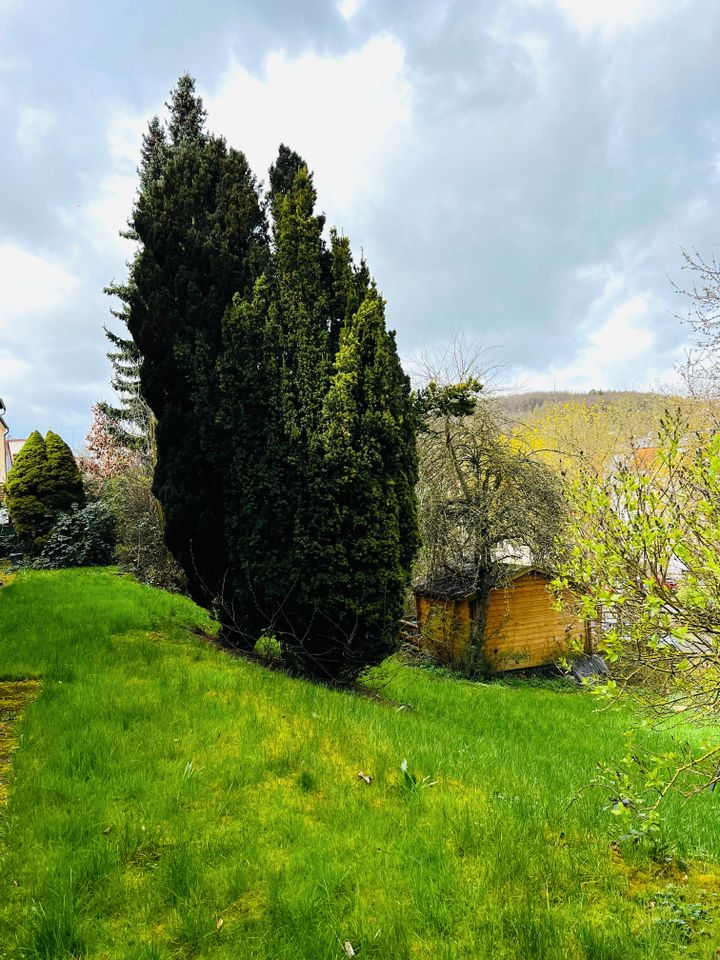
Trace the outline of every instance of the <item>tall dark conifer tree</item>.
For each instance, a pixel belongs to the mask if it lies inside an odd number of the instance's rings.
[[[154,491],[164,511],[166,543],[186,573],[191,594],[197,602],[216,609],[227,631],[233,631],[232,603],[225,533],[226,480],[228,469],[227,430],[220,417],[218,359],[222,351],[222,319],[235,292],[246,297],[267,256],[266,224],[255,181],[244,156],[204,130],[205,113],[191,77],[183,76],[170,97],[167,144],[152,121],[145,144],[149,151],[129,227],[140,246],[127,285],[113,291],[125,301],[128,328],[143,357],[141,372],[142,392],[157,419]]]
[[[333,374],[324,400],[320,426],[313,440],[312,459],[316,473],[311,491],[314,507],[305,535],[306,558],[302,588],[307,608],[312,607],[312,619],[293,651],[306,671],[323,678],[350,679],[387,656],[394,646],[411,564],[417,545],[414,490],[417,477],[414,412],[409,383],[401,368],[393,335],[385,329],[384,302],[372,286],[359,308],[342,328]]]
[[[194,599],[217,610],[229,638],[239,646],[251,647],[262,631],[274,631],[289,659],[306,672],[330,679],[350,679],[391,649],[410,561],[416,545],[413,492],[415,473],[414,420],[408,385],[399,364],[393,336],[385,330],[383,307],[364,262],[354,265],[348,240],[331,230],[329,246],[324,239],[325,217],[316,212],[313,179],[301,157],[284,145],[271,169],[267,204],[272,216],[272,243],[268,245],[264,208],[244,157],[204,131],[205,113],[190,77],[181,77],[171,97],[168,133],[153,119],[144,140],[139,193],[128,232],[140,245],[127,284],[111,289],[123,302],[122,316],[141,355],[141,391],[157,418],[157,456],[154,489],[164,511],[167,544],[186,572]]]

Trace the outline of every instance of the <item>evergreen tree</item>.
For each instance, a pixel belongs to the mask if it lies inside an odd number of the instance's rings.
[[[81,475],[75,458],[70,448],[60,436],[50,430],[45,436],[46,464],[45,497],[48,505],[55,514],[68,510],[72,505],[84,503],[84,493]]]
[[[133,339],[120,337],[105,327],[105,334],[111,345],[107,355],[113,368],[111,385],[117,397],[116,403],[100,402],[98,407],[107,420],[108,430],[118,447],[138,453],[150,462],[153,454],[153,444],[154,424],[151,410],[141,395],[140,378],[141,354]]]
[[[165,104],[170,112],[170,117],[168,128],[171,143],[175,146],[183,144],[196,144],[208,138],[204,129],[207,114],[204,109],[202,99],[196,94],[194,77],[186,73],[180,76],[168,102]],[[157,118],[153,118],[148,139],[156,137],[158,131]]]
[[[186,573],[192,598],[206,606],[216,606],[227,629],[232,629],[232,611],[228,609],[228,557],[225,542],[225,491],[228,466],[227,429],[219,415],[217,365],[222,349],[222,318],[234,292],[246,296],[265,261],[267,244],[265,220],[254,178],[243,155],[203,132],[205,113],[190,77],[181,77],[170,99],[169,143],[162,147],[161,175],[142,184],[131,219],[131,230],[139,245],[127,285],[111,288],[124,303],[128,328],[142,355],[141,390],[157,419],[154,491],[164,511],[166,543]]]
[[[289,659],[305,672],[326,678],[348,679],[383,657],[392,646],[416,540],[414,485],[416,474],[414,417],[407,380],[401,370],[392,336],[385,331],[382,299],[370,285],[367,265],[354,266],[348,239],[332,231],[329,251],[323,240],[324,217],[316,214],[313,180],[298,155],[283,147],[271,173],[270,205],[273,211],[273,254],[268,278],[260,278],[250,302],[237,297],[225,320],[223,395],[227,415],[236,423],[227,507],[226,535],[233,568],[235,606],[250,637],[264,629],[274,632]],[[346,446],[338,425],[354,418],[361,424],[353,445]],[[342,391],[349,379],[360,380],[360,393],[345,396]]]
[[[269,169],[269,200],[273,215],[277,219],[275,209],[281,198],[288,195],[292,190],[296,175],[303,168],[307,169],[307,165],[300,155],[282,143],[278,152],[278,157]]]
[[[271,170],[267,206],[272,214],[272,246],[268,245],[265,209],[244,156],[204,131],[205,113],[191,78],[183,76],[171,96],[168,134],[153,120],[144,143],[139,193],[127,233],[139,244],[127,284],[111,288],[123,303],[121,313],[141,357],[141,391],[157,419],[157,457],[153,489],[163,508],[166,543],[185,571],[194,600],[219,612],[227,638],[249,648],[262,631],[273,630],[288,656],[305,671],[342,680],[353,677],[390,650],[416,539],[413,492],[415,474],[414,423],[409,387],[398,362],[393,336],[385,331],[383,305],[364,262],[355,267],[348,240],[332,230],[329,248],[323,238],[325,217],[315,212],[316,192],[303,158],[283,145]]]
[[[157,114],[149,122],[147,131],[144,135],[141,150],[141,161],[138,171],[141,190],[151,183],[158,181],[161,177],[168,146],[165,130]]]
[[[53,512],[47,501],[47,455],[45,442],[38,431],[33,431],[20,449],[8,474],[4,489],[5,499],[11,521],[19,537],[32,541],[48,531],[52,523]]]
[[[225,526],[233,583],[233,616],[237,631],[251,643],[271,625],[278,600],[275,587],[290,580],[288,542],[291,529],[291,474],[287,467],[288,444],[284,429],[281,395],[281,355],[279,331],[270,318],[272,286],[264,274],[256,282],[251,300],[236,296],[224,320],[224,348],[220,368],[224,420],[229,436],[229,468]]]
[[[394,648],[411,564],[417,545],[414,491],[417,475],[414,411],[409,383],[400,366],[393,335],[385,329],[384,303],[373,286],[355,315],[343,328],[332,381],[325,398],[313,459],[318,471],[313,488],[315,523],[306,532],[306,554],[301,589],[308,608],[312,605],[314,616],[291,651],[307,672],[332,679],[352,679],[369,666],[383,660]]]

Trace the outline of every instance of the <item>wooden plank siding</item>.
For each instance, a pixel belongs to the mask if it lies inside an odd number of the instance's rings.
[[[548,590],[549,578],[535,572],[529,572],[514,581],[502,590],[495,590],[491,592],[484,646],[485,657],[492,668],[500,671],[551,664],[569,653],[579,643],[581,649],[585,647],[585,625],[567,614],[554,608]]]
[[[507,587],[491,591],[483,653],[488,664],[493,670],[500,671],[536,667],[551,664],[579,648],[588,651],[588,634],[583,623],[554,608],[548,588],[550,578],[536,571],[528,571],[509,583]],[[423,646],[441,661],[449,663],[462,661],[470,639],[471,623],[475,610],[474,598],[444,599],[418,594],[416,598],[417,621]]]
[[[452,663],[460,660],[470,640],[471,619],[470,610],[470,603],[469,599],[447,600],[418,595],[416,607],[418,625],[423,641],[423,646],[441,662]]]

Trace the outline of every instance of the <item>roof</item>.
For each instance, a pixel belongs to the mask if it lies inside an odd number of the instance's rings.
[[[437,598],[451,600],[468,598],[476,595],[478,587],[476,570],[472,569],[461,572],[444,569],[431,574],[428,578],[413,585],[413,591],[416,595],[420,594]],[[508,567],[505,583],[493,589],[501,589],[508,584],[529,573],[534,573],[550,579],[554,576],[551,572],[532,565]]]

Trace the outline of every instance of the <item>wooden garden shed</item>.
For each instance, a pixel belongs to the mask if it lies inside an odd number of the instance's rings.
[[[552,577],[547,572],[531,567],[522,567],[511,571],[505,586],[491,590],[483,650],[483,658],[490,668],[499,672],[548,665],[575,652],[592,653],[589,625],[554,608],[548,587]],[[444,574],[417,584],[414,588],[417,622],[421,645],[430,652],[449,663],[462,661],[470,641],[472,621],[475,615],[477,604],[470,577]]]

